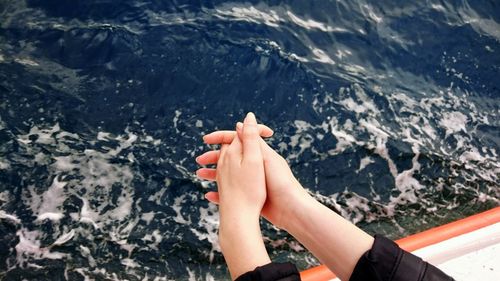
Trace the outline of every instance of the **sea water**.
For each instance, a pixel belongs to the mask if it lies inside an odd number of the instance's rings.
[[[317,199],[372,234],[380,233],[394,239],[494,207],[500,203],[500,4],[496,1],[364,1],[137,1],[105,0],[101,1],[23,0],[0,2],[0,280],[217,280],[229,278],[217,239],[218,209],[203,199],[204,192],[217,188],[196,178],[194,157],[212,148],[203,144],[201,136],[216,129],[231,129],[249,110],[276,132],[267,142],[287,159],[297,178]],[[303,270],[318,263],[292,236],[262,221],[267,249],[274,261],[293,261]]]

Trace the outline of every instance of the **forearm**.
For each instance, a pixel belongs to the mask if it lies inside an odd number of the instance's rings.
[[[232,280],[247,272],[253,270],[257,267],[270,263],[270,259],[264,245],[260,229],[258,218],[246,219],[240,216],[236,216],[229,218],[221,218],[221,223],[219,233],[219,239],[222,251],[230,272]]]
[[[323,263],[331,270],[336,273],[341,280],[348,280],[356,264],[361,256],[370,249],[373,243],[373,238],[369,235],[325,206],[318,202],[308,195],[298,197],[291,212],[290,212],[285,229],[291,234],[319,259]]]

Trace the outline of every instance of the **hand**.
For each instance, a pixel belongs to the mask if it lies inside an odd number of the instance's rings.
[[[234,137],[230,144],[223,144],[218,156],[216,176],[218,191],[220,221],[219,240],[222,251],[228,265],[232,278],[235,279],[242,274],[271,262],[264,245],[259,224],[260,212],[266,200],[264,165],[259,142],[260,138],[257,123],[254,115],[250,112],[245,119],[240,137]]]
[[[204,136],[203,139],[206,144],[213,144],[220,145],[233,143],[232,142],[237,133],[236,131],[225,130],[221,130],[210,133]],[[207,152],[200,156],[196,158],[197,163],[201,165],[208,165],[217,164],[220,154],[220,150],[215,150]],[[196,173],[199,178],[212,181],[216,181],[216,169],[202,168],[198,170],[197,169]],[[274,133],[272,129],[264,125],[258,124],[257,126],[260,137],[271,137]]]
[[[234,137],[230,144],[223,144],[220,151],[217,163],[216,178],[218,190],[220,208],[221,224],[226,217],[249,217],[258,219],[262,208],[266,199],[266,192],[264,168],[264,164],[259,140],[261,140],[259,134],[256,120],[253,113],[249,113],[245,119],[240,136],[241,137]]]
[[[285,159],[278,154],[261,139],[259,140],[263,156],[266,180],[267,198],[261,214],[269,221],[277,227],[287,229],[284,218],[289,217],[290,208],[295,207],[292,203],[296,198],[309,196],[293,175]],[[237,132],[233,131],[217,131],[204,136],[204,141],[208,144],[226,144],[231,142],[237,134],[241,134],[241,128],[243,124],[237,123]],[[205,165],[216,164],[220,155],[220,151],[216,150],[205,153],[195,159],[201,165]],[[202,168],[197,171],[197,174],[200,178],[208,180],[216,180],[216,169],[208,168]],[[217,204],[220,200],[218,192],[208,192],[205,197],[210,201]],[[264,137],[272,136],[271,129],[260,124],[260,135]]]
[[[349,280],[355,266],[361,255],[371,248],[374,241],[372,237],[314,199],[305,191],[294,177],[285,160],[265,143],[262,139],[257,137],[260,147],[264,169],[267,195],[261,214],[272,223],[279,227],[284,228],[316,256],[319,260],[327,265],[329,269],[337,273],[341,280]],[[204,137],[204,141],[208,144],[222,144],[222,151],[210,151],[196,158],[197,162],[202,165],[218,164],[216,169],[203,168],[197,171],[198,176],[205,179],[220,181],[219,175],[222,168],[220,158],[224,156],[227,149],[227,143],[234,143],[235,139],[245,138],[245,124],[237,124],[236,132],[226,131],[220,131],[209,134]],[[205,195],[209,201],[223,205],[225,200],[222,193],[210,192]],[[246,243],[247,239],[240,237],[239,241],[234,241],[235,245],[242,242],[247,244],[247,249],[259,249],[255,247],[258,243],[251,244]],[[265,263],[263,249],[260,248],[261,257],[260,264]],[[248,225],[244,224],[244,231],[248,231]],[[253,254],[244,258],[254,258]],[[256,225],[249,229],[257,229]],[[234,253],[235,257],[242,253]]]

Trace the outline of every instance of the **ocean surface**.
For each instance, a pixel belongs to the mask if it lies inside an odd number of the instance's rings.
[[[249,110],[277,133],[267,141],[287,159],[299,180],[319,200],[370,233],[381,233],[395,239],[500,205],[500,2],[495,0],[473,1],[462,0],[392,1],[232,1],[0,0],[0,280],[223,280],[230,279],[217,241],[218,209],[203,199],[203,193],[216,187],[195,177],[195,156],[212,148],[202,144],[202,135],[218,129],[231,129]],[[318,263],[294,238],[263,221],[262,226],[268,250],[274,261],[293,261],[303,270]]]

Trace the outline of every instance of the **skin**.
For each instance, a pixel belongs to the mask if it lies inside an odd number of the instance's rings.
[[[256,154],[260,158],[263,165],[255,163],[245,166],[247,172],[256,169],[261,172],[264,167],[265,185],[260,184],[244,190],[251,196],[262,193],[261,189],[266,190],[265,202],[257,201],[255,206],[262,206],[261,215],[275,225],[289,232],[342,280],[348,280],[359,258],[372,247],[374,239],[366,233],[311,197],[295,178],[285,159],[268,146],[259,136],[257,142],[261,152]],[[208,165],[217,164],[217,168],[202,168],[196,172],[201,179],[218,181],[219,192],[208,192],[205,197],[211,202],[222,205],[230,203],[223,202],[220,186],[220,158],[223,153],[225,145],[241,138],[245,138],[244,128],[245,124],[238,123],[235,131],[218,131],[205,136],[204,141],[208,144],[222,144],[222,151],[210,151],[199,156],[196,160],[200,165]],[[269,136],[273,132],[268,127],[258,126],[256,135]],[[255,225],[243,223],[240,227],[255,230]],[[240,275],[232,273],[228,258],[226,258],[233,279]],[[234,244],[237,252],[241,253],[242,249],[239,244]],[[227,237],[220,236],[222,245]],[[253,270],[252,264],[247,271]],[[237,181],[233,181],[233,185],[237,185]],[[256,251],[250,248],[250,253]],[[260,229],[258,235],[261,240]],[[238,214],[244,217],[247,214]],[[256,212],[254,207],[252,215]],[[239,260],[244,263],[247,261]]]
[[[267,264],[270,260],[264,245],[259,224],[260,214],[267,197],[265,183],[264,167],[259,142],[260,138],[256,120],[253,114],[249,113],[245,119],[242,130],[241,137],[234,137],[230,144],[223,144],[218,154],[216,178],[218,189],[218,198],[220,219],[219,238],[222,251],[230,272],[233,279],[260,266]],[[246,255],[241,253],[252,253]]]
[[[294,197],[301,197],[306,195],[307,193],[293,175],[288,165],[287,161],[266,144],[262,138],[259,138],[259,142],[262,153],[262,159],[265,169],[265,177],[268,196],[261,213],[269,221],[278,227],[283,228],[284,224],[283,219],[289,217],[286,213],[288,210],[287,206]],[[237,134],[241,135],[243,123],[237,123],[237,131],[218,131],[207,135],[203,138],[206,144],[223,144],[227,142],[231,142]],[[209,165],[216,164],[220,151],[214,150],[205,153],[196,158],[197,163],[201,165]],[[216,181],[216,169],[212,168],[202,168],[197,171],[197,176],[205,180]],[[216,203],[220,200],[218,192],[208,192],[205,196],[207,200]],[[267,127],[262,126],[258,128],[261,136],[272,136],[272,131]]]

